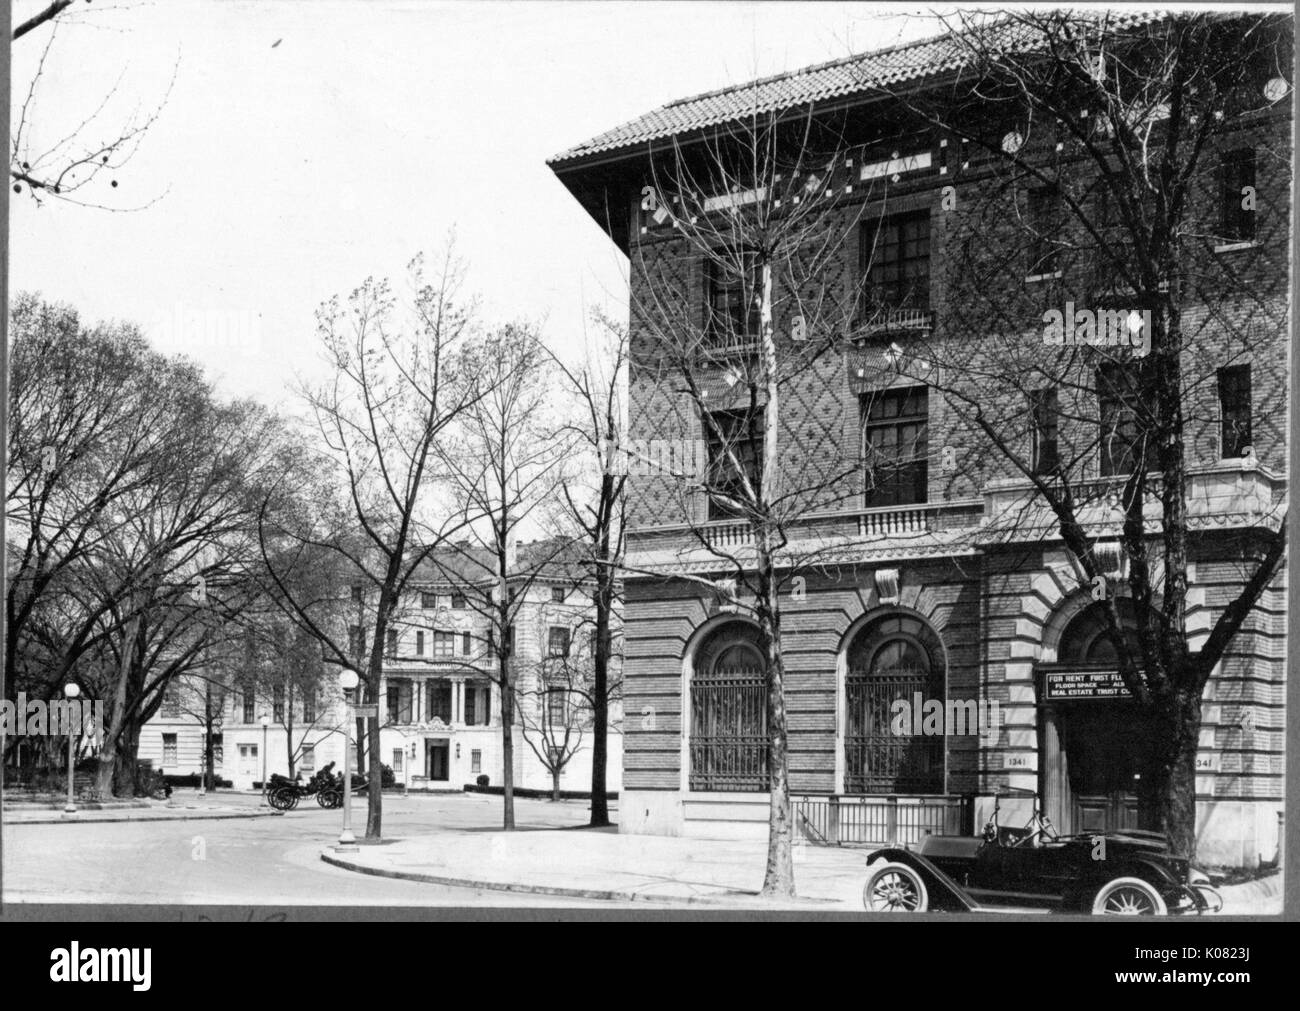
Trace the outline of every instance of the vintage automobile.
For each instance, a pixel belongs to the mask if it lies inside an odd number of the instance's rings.
[[[869,872],[862,896],[865,908],[874,912],[918,912],[933,910],[968,912],[1003,910],[1133,915],[1154,915],[1217,912],[1223,905],[1207,874],[1172,854],[1164,835],[1143,830],[1060,837],[1039,809],[1035,794],[1030,821],[1022,830],[999,825],[1000,798],[1033,791],[1012,790],[996,795],[993,813],[981,837],[926,835],[915,848],[888,848],[875,851],[867,859]]]

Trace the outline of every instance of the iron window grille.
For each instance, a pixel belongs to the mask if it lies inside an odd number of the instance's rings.
[[[551,627],[548,631],[548,655],[552,658],[565,658],[569,655],[570,645],[570,629],[562,627]]]
[[[708,673],[693,677],[691,683],[690,790],[697,791],[763,792],[769,790],[767,711],[768,676],[762,669],[719,667]]]

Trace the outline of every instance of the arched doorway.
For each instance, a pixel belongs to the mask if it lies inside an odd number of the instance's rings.
[[[891,720],[893,704],[902,700],[911,708],[931,700],[945,701],[945,672],[942,647],[936,633],[921,619],[907,614],[890,614],[869,621],[853,636],[846,653],[844,747],[844,792],[851,794],[932,794],[944,792],[944,737],[896,733]]]
[[[696,650],[690,682],[689,787],[692,791],[764,792],[768,790],[767,667],[758,629],[744,621],[730,621],[711,631]]]
[[[1118,675],[1118,657],[1107,631],[1104,602],[1096,602],[1080,610],[1062,631],[1055,663],[1041,665],[1040,673],[1046,740],[1044,779],[1044,801],[1049,814],[1054,812],[1062,831],[1070,833],[1119,831],[1140,828],[1144,821],[1140,813],[1138,783],[1148,751],[1150,735],[1138,709]],[[1137,612],[1131,600],[1121,598],[1116,604],[1130,653],[1141,656],[1137,636]]]

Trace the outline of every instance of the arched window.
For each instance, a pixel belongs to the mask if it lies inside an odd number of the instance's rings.
[[[765,791],[769,789],[768,768],[768,739],[766,715],[768,681],[766,664],[758,630],[743,622],[728,622],[711,633],[697,651],[690,686],[690,789],[694,791]]]
[[[941,793],[944,788],[944,736],[916,736],[910,733],[896,734],[891,726],[893,703],[904,700],[910,710],[931,700],[945,701],[942,649],[935,633],[921,620],[902,614],[872,621],[860,630],[849,647],[846,680],[845,787],[846,793],[880,794],[907,793]]]
[[[1063,633],[1058,651],[1058,661],[1079,664],[1113,665],[1118,662],[1118,656],[1109,635],[1104,603],[1099,601],[1085,608],[1070,621]],[[1132,600],[1121,598],[1115,602],[1131,656],[1138,660],[1142,656],[1137,634],[1137,612]]]

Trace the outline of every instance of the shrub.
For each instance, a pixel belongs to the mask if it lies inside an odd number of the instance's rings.
[[[387,789],[396,786],[396,779],[394,771],[390,766],[381,763],[381,788]]]
[[[476,777],[476,785],[480,787],[487,787],[490,781],[488,774],[481,774]]]

